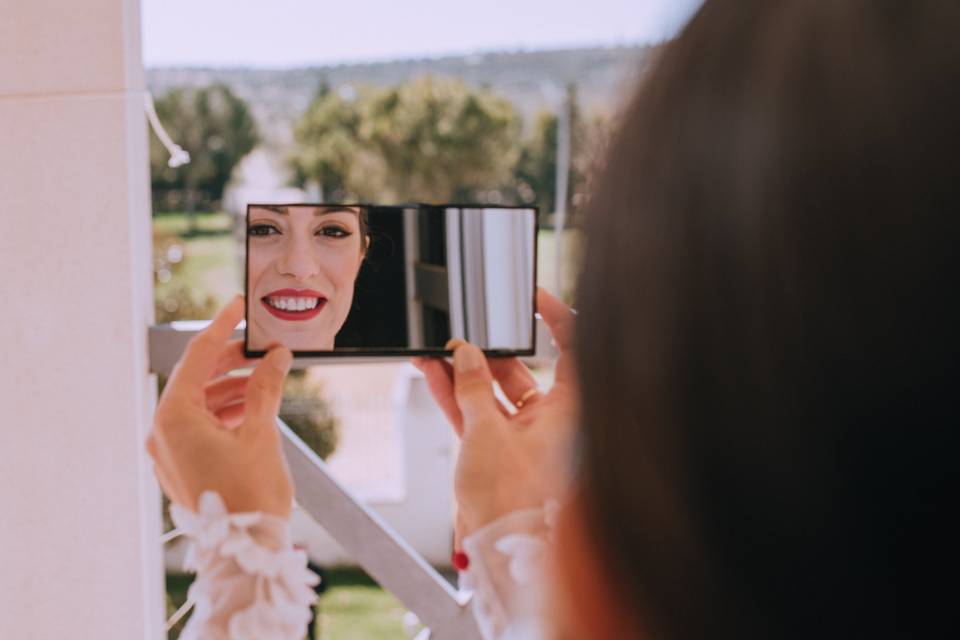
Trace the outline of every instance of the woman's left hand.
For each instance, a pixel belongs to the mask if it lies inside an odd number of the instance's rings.
[[[549,328],[559,351],[553,388],[543,394],[526,366],[518,358],[487,359],[477,346],[461,342],[454,344],[453,366],[439,358],[416,358],[413,362],[425,375],[429,389],[460,438],[454,485],[457,507],[456,537],[461,538],[513,511],[543,506],[548,499],[563,497],[569,481],[569,457],[577,411],[577,392],[571,352],[573,336],[574,315],[571,309],[543,290],[537,290],[538,310]],[[493,393],[494,380],[515,409],[504,407]]]
[[[243,298],[238,296],[219,313],[205,330],[193,338],[167,384],[156,410],[153,429],[145,444],[155,463],[156,474],[166,495],[174,502],[195,510],[199,495],[208,490],[219,493],[230,512],[259,511],[288,518],[292,507],[293,489],[276,423],[285,378],[292,361],[292,353],[281,345],[269,351],[249,376],[225,376],[229,371],[253,364],[244,358],[242,341],[228,341],[234,329],[243,317]]]

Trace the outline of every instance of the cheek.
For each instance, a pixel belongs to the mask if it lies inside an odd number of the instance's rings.
[[[264,274],[268,271],[271,264],[275,261],[278,251],[277,247],[265,246],[259,246],[255,247],[251,244],[248,254],[247,267],[247,275],[249,283],[249,289],[254,292]]]
[[[337,290],[343,290],[352,287],[354,283],[360,267],[361,260],[358,254],[353,251],[339,251],[329,253],[324,262],[327,275],[329,279]]]

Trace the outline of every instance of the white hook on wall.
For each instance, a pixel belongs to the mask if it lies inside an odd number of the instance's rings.
[[[174,142],[166,132],[156,113],[154,102],[151,93],[145,92],[145,110],[152,129],[171,156],[168,161],[168,167],[175,168],[190,163],[190,154]]]

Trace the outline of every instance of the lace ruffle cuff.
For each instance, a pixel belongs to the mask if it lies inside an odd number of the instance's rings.
[[[536,628],[542,609],[543,589],[541,583],[548,542],[555,524],[558,508],[556,501],[550,501],[543,508],[527,509],[508,514],[478,530],[463,540],[464,550],[470,559],[469,569],[460,576],[462,589],[472,591],[476,616],[483,637],[487,640],[534,637],[530,630]]]
[[[229,513],[219,494],[205,491],[199,499],[197,514],[177,505],[171,505],[171,516],[176,526],[191,541],[183,564],[186,570],[196,571],[197,576],[188,592],[188,599],[195,603],[195,609],[181,636],[182,640],[249,640],[269,638],[280,640],[303,640],[311,614],[310,609],[316,597],[312,587],[319,583],[317,576],[308,570],[306,552],[293,549],[287,520],[265,513]]]

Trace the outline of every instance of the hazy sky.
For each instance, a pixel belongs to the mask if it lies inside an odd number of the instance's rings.
[[[337,2],[298,0],[142,0],[144,62],[148,67],[181,65],[281,67],[356,61],[382,60],[499,50],[534,49],[642,43],[666,38],[682,24],[701,0],[482,0],[468,3],[458,0],[349,0]]]

